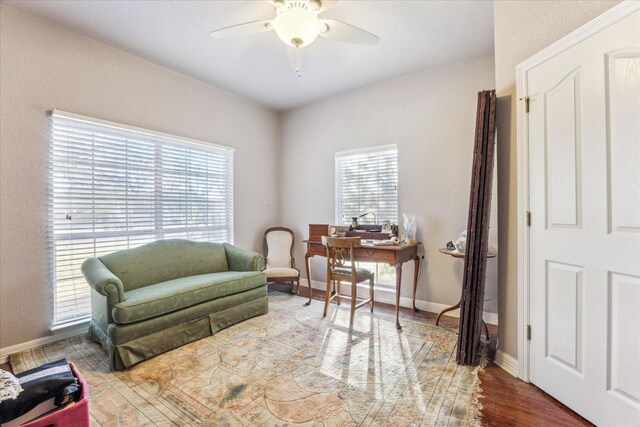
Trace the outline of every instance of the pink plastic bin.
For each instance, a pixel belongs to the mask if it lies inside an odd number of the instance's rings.
[[[90,427],[88,391],[88,386],[84,378],[77,369],[73,363],[70,363],[71,370],[77,378],[81,388],[81,397],[79,401],[72,405],[25,424],[22,426],[35,427],[45,427],[49,426],[64,427]]]

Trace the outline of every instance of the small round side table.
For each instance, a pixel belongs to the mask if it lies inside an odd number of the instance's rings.
[[[454,258],[465,259],[465,253],[463,252],[455,251],[444,248],[440,248],[438,251],[446,255],[448,255]],[[460,308],[462,296],[458,303],[453,306],[446,308],[439,313],[436,319],[435,325],[438,326],[440,319],[444,313]],[[492,252],[487,252],[487,259],[496,257],[498,253]],[[486,324],[483,319],[483,323],[487,339],[489,339],[489,333]]]

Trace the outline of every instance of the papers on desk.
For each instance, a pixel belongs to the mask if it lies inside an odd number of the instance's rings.
[[[393,239],[383,240],[366,240],[365,243],[370,245],[377,246],[392,246],[400,244],[399,240],[396,238],[391,238]]]

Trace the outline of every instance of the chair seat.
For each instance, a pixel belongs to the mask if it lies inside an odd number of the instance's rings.
[[[362,281],[370,277],[374,274],[367,269],[363,268],[356,268],[356,281]],[[351,268],[334,268],[333,271],[333,275],[343,276],[347,278],[351,278]]]
[[[263,271],[266,275],[267,279],[278,278],[284,278],[282,277],[291,278],[293,277],[298,278],[300,273],[297,269],[291,268],[280,267],[278,268],[274,267],[272,268],[268,268]]]

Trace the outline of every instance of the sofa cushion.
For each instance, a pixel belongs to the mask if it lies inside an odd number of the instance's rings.
[[[106,267],[122,281],[125,292],[133,290],[149,285],[182,277],[226,271],[228,270],[226,252],[222,244],[206,242],[196,242],[178,239],[156,241],[131,249],[123,250],[99,257]]]
[[[179,278],[125,292],[125,301],[117,304],[113,307],[112,314],[114,322],[118,324],[127,324],[149,319],[219,298],[253,289],[265,285],[266,279],[263,273],[255,271],[249,272],[222,272],[197,275]]]

